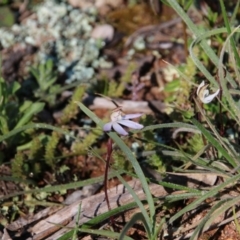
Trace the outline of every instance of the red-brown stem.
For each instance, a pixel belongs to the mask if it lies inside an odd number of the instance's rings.
[[[108,208],[109,212],[111,209],[110,205],[107,191],[108,175],[108,171],[110,163],[110,161],[112,153],[112,147],[113,143],[111,138],[109,138],[107,145],[107,150],[106,165],[104,175],[104,190],[106,201]],[[114,220],[112,216],[111,219],[112,225],[114,225]]]
[[[222,106],[220,102],[219,103],[219,113],[220,119],[219,117],[220,121],[220,134],[223,138],[224,134],[224,128],[223,124],[224,124],[223,120],[222,111]],[[221,101],[222,99],[222,90],[221,85],[219,82],[220,88],[220,92],[219,97]]]
[[[201,114],[199,113],[201,112],[198,112],[197,116],[198,118],[198,120],[201,124],[203,121],[203,119]],[[204,146],[208,145],[207,144],[206,137],[205,139],[204,135],[202,135],[202,138]],[[208,151],[207,149],[206,154],[207,158],[210,159],[210,156]],[[201,103],[200,106],[203,110],[204,111],[203,103]]]

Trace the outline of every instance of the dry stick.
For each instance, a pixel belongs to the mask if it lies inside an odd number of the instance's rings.
[[[130,47],[130,46],[139,35],[151,35],[151,32],[157,32],[161,31],[165,29],[173,26],[180,22],[181,22],[181,18],[179,17],[166,22],[161,23],[158,25],[152,25],[143,27],[134,32],[133,34],[129,36],[125,43],[125,47]]]
[[[182,20],[183,27],[184,39],[184,45],[185,59],[186,59],[189,54],[188,53],[188,46],[187,41],[188,43],[187,38],[188,40],[187,32],[187,28],[186,23]]]

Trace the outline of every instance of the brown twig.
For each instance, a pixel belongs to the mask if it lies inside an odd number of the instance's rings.
[[[152,32],[156,32],[161,31],[166,28],[168,28],[180,22],[181,22],[181,18],[175,18],[175,19],[162,23],[158,25],[152,25],[143,27],[134,32],[133,34],[129,36],[125,44],[125,47],[129,47],[139,35],[146,35],[151,33]]]

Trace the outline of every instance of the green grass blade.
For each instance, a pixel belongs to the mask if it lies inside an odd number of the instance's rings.
[[[223,45],[220,55],[219,63],[218,68],[219,77],[223,93],[223,96],[226,97],[227,100],[230,106],[230,108],[236,117],[237,119],[235,120],[239,123],[237,124],[240,125],[240,112],[239,107],[235,102],[232,97],[228,89],[225,79],[225,71],[223,65],[223,61],[225,50],[226,52],[227,45],[232,36],[235,32],[239,31],[239,27],[235,29],[234,30],[228,37]],[[237,77],[239,75],[239,71],[236,69],[235,69]]]
[[[232,210],[234,218],[234,222],[236,226],[236,228],[239,234],[240,234],[240,225],[238,221],[238,217],[236,215],[235,207],[236,206],[232,207]]]
[[[162,182],[158,182],[158,184],[166,188],[172,189],[176,190],[187,191],[190,193],[195,194],[201,194],[201,190],[190,188],[185,186],[172,183],[161,181]]]
[[[18,192],[6,195],[1,197],[1,200],[4,200],[13,197],[26,194],[30,194],[40,192],[55,192],[64,190],[73,189],[89,185],[96,183],[103,182],[103,176],[99,177],[98,177],[80,181],[67,184],[63,184],[55,186],[47,187],[42,188],[38,189],[31,190]],[[114,172],[109,172],[108,177],[108,178],[112,178],[116,176]],[[120,171],[118,172],[120,172],[119,174],[122,172]]]
[[[223,0],[220,0],[220,4],[223,18],[224,19],[224,23],[227,29],[228,34],[231,35],[231,29],[228,18],[227,14]],[[237,62],[238,67],[240,67],[240,59],[239,54],[236,47],[236,43],[234,41],[233,37],[230,37],[230,42],[232,49],[234,53],[235,58]]]
[[[72,239],[70,238],[74,235],[74,231],[76,229],[71,230],[63,235],[59,238],[57,239],[60,240],[67,240]]]
[[[235,198],[229,197],[228,201],[219,207],[212,215],[208,220],[206,223],[206,226],[210,226],[213,221],[220,215],[223,213],[225,213],[228,209],[232,208],[232,206],[238,205],[240,200],[240,196],[236,197],[233,197]]]
[[[208,214],[204,217],[198,226],[194,231],[193,235],[191,236],[190,240],[194,240],[195,239],[194,237],[208,229],[211,225],[214,220],[220,215],[224,213],[230,208],[236,204],[238,204],[240,200],[240,198],[239,196],[233,199],[232,198],[224,199],[220,201],[212,207]]]
[[[0,136],[0,142],[1,142],[17,134],[18,133],[31,129],[47,129],[55,131],[62,134],[66,134],[67,135],[71,133],[67,131],[57,127],[52,126],[52,125],[40,123],[31,123],[15,129],[2,136]]]
[[[212,213],[216,210],[223,204],[228,200],[226,199],[221,201],[220,201],[214,205],[204,217],[198,225],[194,231],[190,239],[188,240],[192,240],[197,239],[194,237],[198,237],[203,231],[203,229],[206,223],[210,217]]]
[[[192,120],[193,124],[197,126],[198,128],[210,143],[224,156],[229,163],[230,164],[234,167],[238,166],[237,165],[233,158],[229,155],[227,151],[222,147],[216,139],[212,136],[210,132],[205,129],[197,120],[193,119]]]
[[[193,202],[188,205],[181,210],[169,219],[169,222],[171,225],[174,221],[187,212],[195,208],[205,200],[208,198],[216,196],[216,195],[226,187],[231,184],[232,184],[240,179],[240,174],[238,174],[233,177],[230,178],[223,183],[217,186],[212,188],[211,191],[210,191],[206,193],[201,197],[197,199]]]
[[[211,130],[212,130],[213,134],[219,143],[222,147],[224,149],[228,152],[229,155],[236,159],[238,155],[234,149],[233,147],[226,143],[228,142],[224,140],[220,135],[216,128],[212,123],[208,117],[206,116],[205,115],[204,111],[201,107],[198,101],[195,101],[196,104],[199,110],[206,121]]]
[[[45,105],[45,103],[37,102],[36,103],[32,103],[29,107],[24,113],[24,114],[18,122],[16,126],[15,125],[15,129],[16,129],[23,126],[31,120],[33,116],[34,115],[38,113],[43,110],[43,109]]]
[[[167,152],[168,157],[169,156],[173,156],[176,157],[181,158],[181,160],[187,163],[190,162],[194,165],[201,167],[204,169],[209,171],[209,173],[214,173],[218,175],[218,176],[227,177],[231,177],[232,175],[226,172],[220,168],[215,166],[214,161],[211,166],[210,164],[209,166],[209,161],[203,158],[198,157],[198,159],[194,160],[194,156],[191,155],[183,152],[181,151],[175,151],[172,155],[170,151],[168,151],[164,150],[163,153]],[[176,169],[176,171],[180,171],[183,172],[183,170],[181,169]],[[165,153],[164,155],[166,155]]]
[[[141,201],[133,190],[126,181],[122,178],[120,174],[116,174],[116,175],[119,179],[122,182],[129,192],[133,197],[136,202],[139,207],[141,203],[142,206],[143,205]],[[149,228],[149,224],[146,223],[146,220],[149,220],[145,218],[145,215],[144,217],[145,219],[141,221],[143,222],[148,236],[151,236],[151,228]],[[143,213],[141,213],[142,215],[143,217]],[[154,208],[154,205],[153,206]]]
[[[201,35],[205,33],[205,31],[204,30],[199,28],[198,26],[194,24],[187,14],[179,4],[178,1],[174,0],[168,0],[168,4],[172,5],[171,6],[183,20],[186,24],[190,30],[196,38],[200,37]],[[219,60],[219,59],[213,50],[208,44],[206,40],[202,40],[200,44],[200,45],[205,52],[206,54],[214,64],[216,66],[218,66]],[[218,84],[216,80],[214,79],[213,79],[212,75],[207,75],[208,80],[216,87],[218,87]],[[227,76],[228,81],[230,81],[230,76],[228,73]],[[198,68],[201,65],[197,65]]]
[[[120,233],[112,232],[104,230],[97,230],[85,229],[81,229],[80,227],[79,232],[81,232],[91,234],[103,236],[108,237],[111,239],[119,239],[120,237]],[[130,237],[126,236],[122,239],[125,240],[134,240]]]
[[[136,213],[124,227],[119,237],[119,240],[123,240],[127,232],[136,222],[141,221],[143,224],[148,234],[148,239],[151,239],[150,234],[150,233],[147,228],[148,228],[148,225],[145,218],[141,212],[137,213]]]
[[[98,235],[107,237],[111,239],[119,239],[120,234],[118,233],[108,231],[104,230],[99,230],[87,229],[77,228],[72,230],[71,230],[59,238],[57,239],[60,240],[67,240],[72,239],[72,238],[74,235],[74,231],[76,231],[89,234],[92,235]],[[130,237],[126,236],[122,239],[125,240],[134,240]]]
[[[180,122],[176,122],[174,123],[170,123],[158,124],[144,127],[142,130],[141,130],[137,132],[152,131],[156,129],[169,128],[187,128],[195,130],[198,130],[197,127],[191,124],[184,123]]]
[[[187,200],[185,199],[195,198],[201,196],[202,196],[204,191],[202,191],[198,193],[181,193],[174,195],[175,194],[166,196],[165,195],[164,200],[165,200],[169,202],[173,202],[181,200]]]
[[[132,202],[132,203],[127,204],[111,210],[105,213],[99,215],[90,220],[82,225],[81,229],[88,229],[101,223],[104,221],[108,220],[111,216],[114,216],[118,214],[126,211],[130,209],[134,208],[138,206],[136,202]]]
[[[204,75],[211,83],[217,87],[219,87],[218,84],[216,86],[216,81],[214,77],[209,72],[206,68],[194,53],[194,45],[195,47],[197,43],[198,44],[210,37],[219,34],[228,32],[226,28],[218,28],[220,29],[216,29],[205,32],[195,39],[191,44],[189,48],[189,52],[192,59],[195,64]],[[228,75],[228,80],[235,89],[237,87],[236,82],[232,79],[231,75]],[[218,62],[216,66],[220,65],[219,64],[219,59]]]

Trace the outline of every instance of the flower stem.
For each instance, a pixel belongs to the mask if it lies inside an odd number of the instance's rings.
[[[111,209],[110,204],[107,191],[108,179],[108,171],[110,163],[110,161],[112,153],[112,147],[113,143],[111,138],[109,138],[107,145],[107,150],[106,165],[104,175],[104,189],[105,197],[109,212]],[[111,219],[112,225],[114,225],[114,220],[112,216]]]

